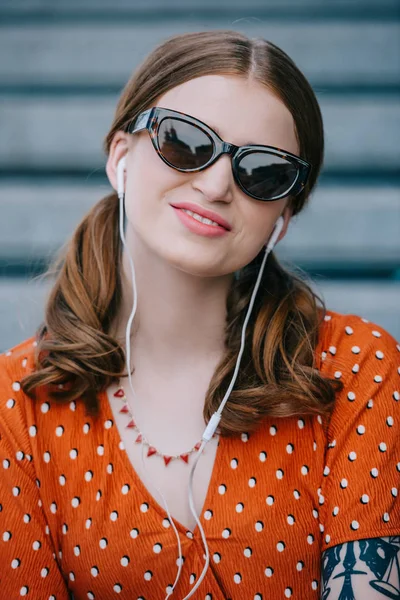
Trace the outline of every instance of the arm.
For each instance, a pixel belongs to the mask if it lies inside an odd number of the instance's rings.
[[[342,544],[332,547],[325,551],[322,556],[322,563],[321,600],[339,600],[343,598],[347,600],[379,600],[400,598],[400,536],[371,538]]]
[[[0,536],[0,598],[17,598],[24,596],[37,600],[47,599],[67,600],[69,596],[66,585],[58,565],[54,546],[41,504],[40,495],[27,429],[24,408],[16,397],[13,386],[14,378],[6,372],[3,354],[0,358]]]

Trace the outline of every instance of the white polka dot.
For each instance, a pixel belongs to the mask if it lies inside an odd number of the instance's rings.
[[[391,493],[393,497],[397,497],[398,493],[398,489],[395,487],[394,486],[391,490]]]
[[[311,584],[311,586],[313,590],[317,590],[318,586],[318,581],[314,580],[313,580]]]
[[[104,424],[105,429],[109,429],[111,428],[113,424],[112,420],[106,420]]]
[[[12,409],[15,405],[15,400],[13,399],[9,399],[8,401],[7,399],[6,406],[8,409]]]
[[[329,348],[329,352],[333,355],[335,355],[337,350],[335,346],[330,346]]]
[[[265,575],[268,577],[272,577],[273,573],[273,569],[269,567],[268,566],[265,570]]]
[[[90,569],[91,575],[96,578],[99,573],[99,571],[97,567],[93,567]]]
[[[86,473],[85,471],[84,479],[88,482],[92,480],[93,476],[93,475],[92,471],[87,471]]]
[[[349,335],[353,334],[353,330],[350,326],[346,326],[345,329],[346,333]]]
[[[62,426],[58,426],[55,431],[57,437],[61,437],[62,436],[64,432],[64,428]]]
[[[141,504],[140,508],[141,512],[145,513],[146,512],[148,511],[149,507],[146,503],[142,503],[144,504]]]
[[[85,522],[85,527],[86,529],[90,529],[92,523],[92,519],[90,518],[88,518]]]
[[[384,357],[384,353],[380,350],[375,353],[376,358],[381,359],[385,358]]]
[[[325,543],[328,544],[330,542],[331,538],[331,537],[328,533],[325,537]]]
[[[275,436],[277,432],[277,428],[275,426],[271,426],[269,430],[269,432],[271,436]]]
[[[226,487],[225,485],[221,485],[218,487],[218,491],[220,495],[224,495],[226,491]]]
[[[369,501],[369,496],[367,494],[363,494],[361,497],[361,502],[365,504],[367,504]]]
[[[21,586],[20,592],[20,596],[25,596],[27,595],[29,590],[28,586],[23,586],[22,588]]]
[[[107,545],[107,540],[104,538],[103,538],[99,541],[99,545],[101,549],[105,549]]]
[[[74,555],[77,556],[81,555],[80,554],[80,547],[78,544],[76,547],[75,545],[73,552],[74,550]]]
[[[31,425],[29,428],[29,433],[30,437],[35,437],[37,432],[37,429],[35,425]]]
[[[355,400],[356,396],[354,392],[350,391],[351,392],[348,392],[347,396],[348,400],[353,401]]]
[[[116,584],[113,587],[113,589],[116,593],[120,593],[122,590],[122,586],[120,584]]]
[[[166,519],[163,519],[162,524],[164,528],[169,528],[171,526],[170,522],[168,518],[164,518]]]
[[[351,350],[353,354],[359,354],[360,352],[361,351],[359,346],[353,346]]]
[[[390,518],[390,517],[388,513],[384,513],[383,517],[383,521],[385,522],[389,522]]]
[[[290,588],[286,588],[284,592],[286,598],[290,598],[292,595],[292,589]]]
[[[373,332],[372,330],[372,335],[378,338],[382,337],[381,336],[381,333],[378,331],[374,330]]]
[[[75,449],[71,449],[69,455],[72,460],[76,459],[78,455],[78,451]]]
[[[365,429],[364,425],[359,425],[357,428],[357,433],[361,435],[363,435],[365,433]]]
[[[207,509],[204,513],[204,517],[206,520],[210,520],[211,519],[213,514],[212,511],[208,510]]]
[[[295,519],[294,519],[293,515],[288,515],[287,520],[287,521],[289,525],[293,525],[295,523]]]
[[[296,564],[296,568],[299,572],[300,571],[303,569],[304,565],[305,564],[301,561],[300,561]]]
[[[71,401],[69,405],[70,410],[74,412],[76,409],[76,403],[75,401]]]
[[[355,520],[353,520],[351,524],[351,526],[353,530],[357,530],[359,527],[359,522]]]
[[[266,503],[270,506],[272,506],[274,502],[274,497],[272,496],[268,496],[266,499]]]
[[[114,522],[118,519],[118,512],[116,511],[112,511],[114,512],[111,512],[110,516],[110,520]]]
[[[299,429],[303,429],[305,425],[305,423],[303,419],[299,419],[297,422],[297,424]]]
[[[378,476],[379,472],[377,468],[372,468],[370,472],[372,476],[372,477],[376,478]]]
[[[34,541],[32,545],[33,550],[36,551],[40,549],[41,545],[42,544],[38,541]]]
[[[386,443],[382,442],[379,445],[379,450],[382,452],[386,452],[387,448],[387,447]]]
[[[124,484],[121,489],[121,492],[123,495],[127,495],[129,491],[129,489],[130,489],[128,484]]]
[[[252,552],[250,548],[245,548],[244,551],[244,556],[248,558],[252,556]]]
[[[230,465],[232,469],[236,469],[238,465],[238,463],[237,458],[236,460],[235,458],[231,460]]]
[[[339,507],[337,506],[335,506],[333,510],[333,512],[332,510],[334,516],[338,516],[337,515],[339,512]]]
[[[49,403],[45,402],[43,404],[42,402],[40,409],[41,407],[41,412],[44,414],[48,412],[50,408],[50,407]]]
[[[261,462],[265,462],[267,457],[267,456],[266,452],[262,451],[264,452],[260,452],[259,457],[259,459]]]
[[[356,452],[352,451],[353,452],[350,452],[348,456],[350,461],[355,461],[357,457],[357,456]]]
[[[341,378],[342,374],[342,372],[341,371],[337,371],[334,373],[334,377],[337,379]]]
[[[241,438],[242,442],[246,443],[248,441],[249,437],[250,436],[246,433],[242,433],[241,436]]]
[[[104,454],[104,447],[103,445],[99,445],[97,448],[97,453],[99,456],[103,456]]]
[[[353,373],[358,373],[359,371],[359,363],[358,365],[357,363],[353,365],[352,370]]]
[[[324,468],[323,475],[326,476],[330,473],[330,469],[329,466],[326,465]]]
[[[307,466],[305,465],[304,464],[301,468],[301,472],[304,476],[308,474],[309,470]]]
[[[120,561],[121,565],[124,567],[128,566],[129,562],[129,558],[127,556],[123,556]]]
[[[87,423],[86,422],[83,426],[83,432],[85,435],[89,432],[90,428],[89,424]]]
[[[379,383],[381,383],[383,380],[382,376],[378,375],[374,376],[374,382]]]
[[[78,497],[74,497],[71,502],[72,506],[75,508],[79,506],[80,502],[80,501]]]
[[[241,583],[242,578],[241,578],[240,574],[236,573],[234,576],[234,582],[237,584]]]
[[[253,477],[251,477],[248,482],[248,486],[251,488],[254,488],[256,484],[256,479]]]
[[[343,488],[347,488],[348,484],[348,482],[346,478],[342,478],[341,482],[340,483],[341,487]]]
[[[399,401],[400,399],[400,395],[399,391],[395,390],[397,391],[394,391],[393,396],[393,398],[397,401]]]

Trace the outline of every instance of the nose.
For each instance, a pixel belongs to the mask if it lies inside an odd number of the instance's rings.
[[[203,194],[209,201],[214,202],[221,201],[227,203],[232,202],[235,183],[233,178],[232,169],[232,162],[230,154],[221,154],[212,165],[203,170],[193,174],[192,186]]]

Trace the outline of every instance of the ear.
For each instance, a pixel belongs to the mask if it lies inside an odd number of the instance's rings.
[[[114,190],[117,191],[117,169],[118,163],[121,158],[127,154],[129,148],[128,145],[129,138],[127,133],[121,131],[117,131],[111,143],[110,148],[109,154],[106,165],[106,172],[110,183]]]
[[[277,243],[282,239],[284,238],[288,229],[289,223],[292,216],[292,209],[288,204],[281,215],[284,219],[284,224],[276,243]]]

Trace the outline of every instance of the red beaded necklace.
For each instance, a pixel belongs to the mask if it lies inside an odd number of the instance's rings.
[[[201,445],[202,441],[197,442],[189,451],[176,455],[166,455],[161,452],[154,446],[150,444],[144,435],[137,426],[134,419],[124,390],[119,380],[118,382],[118,389],[113,395],[117,398],[121,399],[123,403],[122,407],[119,411],[119,413],[128,415],[129,421],[125,428],[135,430],[138,434],[135,440],[135,443],[142,443],[148,447],[147,453],[146,457],[157,455],[162,457],[166,467],[173,459],[179,459],[188,464],[190,454],[198,451]],[[215,432],[213,437],[215,437]]]

